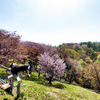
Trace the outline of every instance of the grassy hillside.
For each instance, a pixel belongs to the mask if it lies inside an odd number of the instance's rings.
[[[98,94],[88,89],[85,89],[81,87],[73,85],[61,83],[56,81],[53,82],[53,86],[48,86],[48,81],[45,81],[43,77],[38,78],[38,74],[37,72],[33,72],[30,78],[25,77],[25,74],[22,75],[21,88],[21,97],[17,99],[20,100],[100,100],[100,94]],[[17,81],[14,82],[13,96],[10,95],[5,92],[4,90],[0,89],[0,100],[13,100],[15,99],[17,94],[16,95],[16,91]]]

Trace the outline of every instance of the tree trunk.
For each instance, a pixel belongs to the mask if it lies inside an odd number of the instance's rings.
[[[71,73],[69,80],[70,85],[71,84],[73,80],[73,75]]]
[[[52,85],[52,77],[49,78],[49,83],[48,83],[51,87]]]
[[[40,77],[40,73],[39,71],[38,77]]]

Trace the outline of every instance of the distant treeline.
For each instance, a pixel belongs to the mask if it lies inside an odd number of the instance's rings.
[[[100,52],[100,42],[94,42],[88,41],[90,42],[81,42],[80,45],[86,44],[87,46],[87,47],[91,48],[96,51],[99,52]]]

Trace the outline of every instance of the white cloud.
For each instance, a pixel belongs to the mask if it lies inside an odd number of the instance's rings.
[[[39,43],[43,43],[51,45],[55,46],[53,45],[56,45],[57,46],[63,43],[72,43],[70,42],[76,43],[74,42],[78,43],[88,41],[93,41],[91,42],[96,41],[100,41],[99,36],[98,38],[99,33],[92,34],[94,33],[91,31],[86,30],[82,29],[78,30],[69,30],[59,29],[61,30],[57,30],[49,32],[43,32],[39,33],[35,32],[19,32],[17,33],[22,35],[22,40],[26,40],[35,42]]]
[[[32,0],[27,0],[29,1],[33,4],[36,3]]]
[[[53,12],[60,13],[64,11],[64,10],[68,10],[74,8],[80,7],[87,1],[85,0],[37,0],[38,8],[42,9],[40,8],[44,9],[42,10],[48,12],[49,13]]]

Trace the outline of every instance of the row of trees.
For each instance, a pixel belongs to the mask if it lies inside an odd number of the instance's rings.
[[[11,32],[3,30],[0,30],[0,58],[1,56],[0,61],[0,63],[3,64],[10,65],[8,64],[12,62],[23,63],[28,62],[30,64],[31,68],[32,68],[33,65],[38,72],[43,74],[44,76],[49,78],[49,85],[53,85],[52,84],[51,80],[53,79],[54,76],[56,78],[57,77],[59,78],[63,76],[64,74],[64,70],[66,67],[63,60],[59,57],[57,53],[56,48],[52,48],[52,47],[48,45],[42,44],[31,42],[26,41],[22,42],[20,40],[21,37],[20,36],[15,33],[17,32]],[[32,70],[32,69],[30,69],[30,73]],[[39,67],[36,66],[39,65]]]
[[[98,91],[100,91],[100,53],[94,50],[90,46],[90,48],[85,44],[79,45],[81,44],[63,44],[61,45],[57,48],[59,55],[63,60],[64,58],[64,61],[66,64],[67,65],[64,77],[66,81],[69,81],[69,83],[75,82],[84,87],[94,89]]]
[[[88,41],[90,42],[81,42],[80,45],[84,45],[83,44],[87,45],[88,48],[91,48],[95,51],[100,52],[100,42],[94,42]]]
[[[31,62],[30,63],[33,65],[37,65],[38,61],[38,56],[43,53],[45,52],[43,51],[47,51],[52,47],[50,46],[46,46],[45,44],[41,44],[32,42],[26,42],[28,41],[21,42],[20,39],[22,37],[17,34],[16,35],[16,31],[12,32],[8,31],[2,29],[1,31],[0,29],[0,63],[7,64],[10,62],[25,63],[25,59],[27,62],[27,60]]]
[[[43,73],[43,75],[49,79],[49,83],[50,85],[52,84],[51,81],[53,78],[61,78],[63,76],[64,79],[70,83],[75,82],[79,84],[84,87],[95,89],[98,89],[96,90],[100,91],[99,86],[100,83],[99,78],[100,80],[99,71],[99,63],[97,63],[97,61],[99,62],[100,60],[99,52],[97,52],[90,48],[86,45],[84,44],[80,46],[81,45],[73,44],[74,45],[67,44],[63,44],[58,47],[54,47],[48,46],[41,44],[40,45],[36,47],[33,46],[31,47],[37,48],[39,51],[38,62],[39,66],[38,69],[39,73]],[[32,44],[32,42],[27,42],[30,43]],[[58,64],[58,65],[55,64],[59,63]]]

